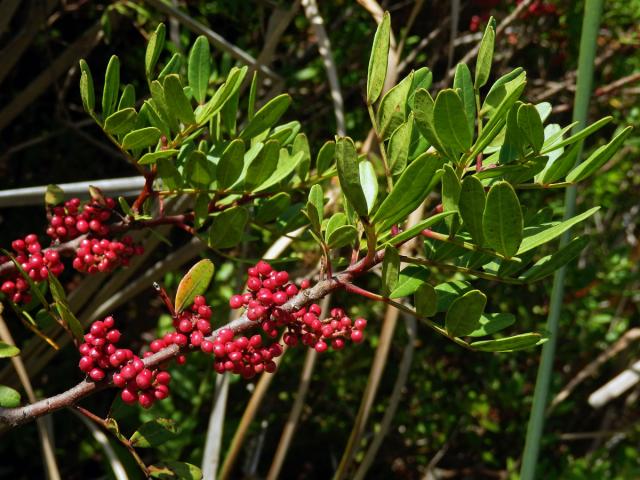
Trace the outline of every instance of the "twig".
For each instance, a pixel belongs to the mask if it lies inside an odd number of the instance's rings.
[[[59,480],[61,479],[55,455],[52,437],[43,418],[37,418],[37,426],[44,458],[44,462],[48,480]],[[36,402],[36,397],[31,384],[28,374],[20,357],[17,356],[10,359],[19,377],[25,391],[30,402]],[[16,345],[2,315],[3,311],[3,307],[0,303],[0,338],[4,342],[10,345]]]
[[[344,136],[346,133],[344,114],[344,104],[337,70],[333,56],[330,41],[325,28],[323,19],[318,10],[317,4],[315,0],[302,0],[302,4],[306,16],[311,24],[314,31],[318,46],[318,49],[323,61],[324,66],[327,72],[336,121],[336,128],[338,135]]]

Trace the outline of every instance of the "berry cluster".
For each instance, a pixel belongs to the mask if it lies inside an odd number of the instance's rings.
[[[336,351],[343,348],[347,339],[355,343],[361,342],[367,322],[362,317],[352,321],[341,308],[331,309],[331,317],[324,320],[320,320],[321,308],[316,303],[291,312],[287,312],[279,308],[299,292],[298,287],[289,281],[288,272],[275,270],[266,261],[260,261],[255,266],[248,269],[247,293],[234,295],[230,299],[230,308],[237,309],[245,307],[247,318],[260,324],[263,331],[271,338],[277,337],[280,329],[284,327],[283,341],[291,347],[300,343],[322,353],[328,349],[328,342]],[[256,335],[250,339],[243,337],[233,340],[233,333],[224,329],[213,342],[217,346],[215,369],[220,372],[229,371],[249,377],[268,369],[263,356],[267,352],[267,363],[274,356],[278,356],[282,350],[278,343],[262,348],[261,337]],[[310,284],[307,279],[300,284],[301,289],[309,288]],[[278,355],[272,354],[279,351]],[[275,364],[271,368],[275,369]]]
[[[105,223],[111,219],[112,213],[116,204],[114,198],[104,198],[104,205],[97,200],[92,200],[83,206],[79,198],[73,198],[60,205],[56,206],[52,208],[52,214],[46,232],[49,237],[53,240],[66,241],[76,238],[81,235],[89,233],[102,237],[109,235],[109,228]]]
[[[287,345],[294,346],[300,343],[314,349],[320,354],[328,349],[329,343],[334,350],[341,350],[348,339],[355,343],[360,343],[363,339],[363,332],[368,322],[363,318],[357,318],[354,322],[346,314],[342,308],[332,308],[328,319],[321,320],[319,316],[322,310],[318,304],[312,304],[308,308],[303,308],[293,314],[297,321],[288,323],[286,332],[283,339]]]
[[[64,269],[57,246],[60,241],[70,241],[82,235],[86,235],[75,252],[75,257],[72,264],[76,270],[91,274],[99,272],[109,272],[120,266],[127,266],[134,255],[143,254],[142,246],[134,243],[131,237],[126,236],[119,240],[110,238],[111,231],[108,222],[112,219],[116,203],[114,199],[109,197],[91,200],[83,206],[78,198],[70,199],[63,204],[53,207],[49,215],[50,219],[46,232],[51,239],[51,247],[43,250],[35,234],[29,234],[23,239],[18,239],[12,242],[13,256],[35,283],[45,281],[50,273],[57,277]],[[29,285],[18,271],[8,269],[0,283],[0,291],[15,303],[26,303],[30,302]],[[10,262],[9,258],[0,256],[0,265]],[[67,244],[65,250],[71,250]]]
[[[234,339],[234,332],[226,327],[220,331],[211,345],[211,352],[215,355],[214,366],[215,371],[219,373],[230,372],[241,375],[248,380],[257,374],[264,372],[273,373],[276,369],[276,364],[273,360],[284,352],[280,344],[276,342],[269,345],[263,345],[262,337],[256,334],[250,337],[240,336]]]
[[[142,245],[135,245],[131,237],[125,236],[120,241],[115,240],[92,238],[87,238],[82,240],[72,264],[75,269],[79,271],[91,274],[98,272],[109,272],[119,266],[127,266],[134,255],[141,255],[143,251]]]
[[[166,399],[170,392],[168,387],[171,377],[169,373],[160,369],[151,370],[145,367],[143,361],[129,349],[117,348],[117,344],[121,337],[120,331],[114,328],[114,318],[110,316],[101,321],[96,321],[91,325],[89,333],[84,336],[85,342],[78,347],[82,356],[79,362],[79,368],[95,381],[100,381],[104,379],[109,371],[113,371],[112,380],[114,385],[122,389],[121,398],[125,403],[132,404],[138,402],[143,408],[149,408],[157,400]]]
[[[12,242],[13,256],[23,269],[34,282],[39,282],[47,279],[50,272],[57,277],[64,270],[64,266],[61,262],[59,253],[54,250],[47,250],[43,252],[37,237],[35,234],[29,234],[23,239],[17,239]],[[28,293],[29,285],[18,271],[13,271],[3,283],[0,287],[0,291],[7,295],[13,302],[17,303],[21,302],[28,303],[31,297]],[[0,263],[10,261],[7,257],[0,257]]]

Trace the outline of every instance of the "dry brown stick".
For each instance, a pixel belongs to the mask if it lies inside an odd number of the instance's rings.
[[[291,409],[283,430],[267,476],[267,480],[276,480],[280,477],[280,473],[300,418],[308,390],[311,382],[311,378],[318,354],[315,349],[309,349],[306,354],[299,384],[294,403]],[[331,295],[327,295],[323,300],[321,317],[325,317],[329,307]]]
[[[547,410],[547,415],[551,413],[555,407],[567,398],[579,384],[589,377],[595,374],[600,367],[609,360],[630,346],[631,343],[640,339],[640,328],[634,328],[629,330],[619,339],[612,345],[586,366],[554,397]]]
[[[524,0],[508,15],[497,25],[496,32],[496,37],[502,34],[505,29],[518,18],[518,16],[526,10],[533,1],[534,0]],[[477,55],[480,45],[479,43],[476,46],[466,53],[459,63],[468,63],[471,59]],[[443,82],[446,83],[452,78],[455,72],[455,67],[450,68],[447,73],[447,74]]]
[[[47,476],[49,480],[60,480],[60,475],[55,456],[52,436],[43,418],[37,418],[37,426],[43,453]],[[36,402],[36,397],[30,382],[28,374],[20,357],[11,357],[11,361],[18,375],[30,402]],[[0,338],[4,342],[10,345],[16,345],[2,315],[3,311],[3,307],[0,303]]]
[[[346,131],[344,115],[344,103],[338,75],[331,47],[330,41],[324,26],[324,20],[320,14],[315,0],[302,0],[302,4],[306,15],[314,31],[319,52],[322,58],[326,70],[329,83],[336,121],[336,128],[338,135],[345,135]]]
[[[626,85],[640,81],[640,72],[639,72],[623,77],[612,82],[607,85],[597,88],[594,93],[597,96],[601,96],[606,95]]]
[[[47,89],[52,82],[59,76],[65,73],[70,66],[80,58],[86,55],[98,42],[103,37],[101,22],[97,22],[87,30],[59,56],[54,61],[46,70],[42,72],[3,109],[0,113],[0,131],[8,125],[28,106]]]

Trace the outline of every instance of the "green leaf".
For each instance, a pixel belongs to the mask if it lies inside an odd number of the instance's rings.
[[[156,103],[152,100],[145,100],[138,114],[138,122],[145,117],[149,125],[158,128],[164,136],[165,135],[168,139],[171,135],[171,131],[168,124],[160,114],[160,111]]]
[[[268,140],[258,154],[248,166],[244,181],[246,189],[250,190],[262,186],[274,173],[278,166],[280,150],[280,145],[278,141],[272,140]]]
[[[542,279],[550,275],[576,258],[589,242],[589,237],[578,237],[573,240],[556,252],[550,255],[544,257],[538,261],[518,278],[524,281],[534,282]]]
[[[416,91],[414,98],[414,107],[413,111],[415,116],[415,121],[419,131],[428,141],[432,145],[439,151],[444,153],[445,149],[441,144],[436,132],[434,124],[434,110],[435,102],[427,90],[421,88]]]
[[[467,335],[471,337],[479,337],[491,335],[512,325],[515,321],[515,316],[508,313],[485,313],[480,318],[479,323],[480,327]]]
[[[247,210],[241,207],[234,207],[214,215],[212,224],[209,230],[209,234],[208,243],[211,248],[219,249],[230,248],[238,244],[242,239],[247,222],[249,218],[249,214]]]
[[[467,128],[460,128],[467,125],[467,119],[463,102],[456,90],[450,89],[446,89],[439,92],[436,98],[433,112],[434,118],[434,127],[441,144],[446,148],[452,149],[457,153],[466,151],[471,147],[472,141],[471,131]]]
[[[509,90],[507,87],[512,81],[516,80],[520,77],[526,78],[526,75],[521,66],[515,69],[499,78],[491,87],[482,105],[480,112],[482,115],[491,114],[504,100]]]
[[[299,163],[302,158],[302,151],[294,155],[290,155],[287,149],[283,148],[280,150],[278,162],[276,169],[268,179],[254,191],[259,192],[265,191],[277,185],[294,172]]]
[[[137,116],[136,112],[134,108],[125,108],[112,114],[105,120],[103,128],[107,132],[116,135],[120,135],[130,131],[134,126],[136,122]]]
[[[193,45],[189,54],[187,71],[188,83],[192,89],[194,97],[199,104],[203,104],[206,97],[208,86],[211,66],[209,44],[207,38],[201,35],[196,40]]]
[[[442,200],[443,210],[447,212],[459,212],[459,202],[461,191],[461,184],[457,175],[450,164],[445,164],[443,169],[444,173],[442,177],[442,192],[441,196]],[[457,215],[446,217],[446,222],[450,230],[450,232],[453,236],[459,225]]]
[[[485,85],[489,78],[494,52],[495,34],[495,30],[490,19],[486,28],[479,48],[476,65],[474,88],[478,89]]]
[[[455,212],[444,212],[433,215],[428,218],[421,221],[414,226],[385,241],[385,244],[390,244],[397,245],[420,234],[423,230],[432,226],[439,222],[441,220],[453,214]]]
[[[391,135],[388,146],[389,165],[393,176],[399,175],[405,168],[407,164],[409,151],[410,142],[413,130],[414,114],[411,113],[407,121],[401,124]]]
[[[430,275],[430,271],[426,267],[419,265],[409,265],[400,272],[398,283],[395,289],[389,294],[389,298],[396,298],[405,297],[414,294],[422,284],[426,282]]]
[[[135,87],[131,84],[127,84],[124,88],[119,100],[117,108],[118,111],[128,108],[131,108],[135,106],[136,99],[135,94]]]
[[[155,80],[150,83],[150,90],[152,98],[152,102],[150,104],[154,109],[165,124],[169,127],[170,131],[177,132],[179,131],[179,123],[177,117],[169,112],[169,109],[165,99],[165,95],[164,88],[160,82]]]
[[[571,228],[571,227],[593,215],[601,207],[594,207],[586,211],[563,222],[554,224],[551,226],[542,230],[538,228],[534,230],[532,234],[527,236],[525,231],[525,237],[522,242],[518,251],[518,255],[528,251],[552,240]]]
[[[95,95],[94,84],[90,69],[87,63],[83,58],[79,62],[81,71],[80,86],[80,91],[83,107],[89,113],[93,112],[95,107]]]
[[[298,152],[302,152],[302,157],[298,165],[297,170],[298,175],[303,182],[307,179],[310,168],[311,157],[309,143],[307,137],[304,133],[300,133],[295,136],[292,147],[292,154],[297,154]]]
[[[430,152],[426,152],[410,163],[398,180],[390,194],[384,200],[372,218],[372,223],[375,223],[377,231],[384,231],[405,218],[411,212],[416,209],[431,191],[442,175],[435,173],[442,167],[444,160],[439,156]]]
[[[19,392],[9,387],[4,385],[0,385],[0,407],[7,408],[14,408],[20,406],[21,398]]]
[[[509,110],[507,113],[504,140],[499,153],[499,163],[504,165],[515,161],[520,157],[524,157],[524,152],[525,138],[518,124],[518,109],[521,105],[521,102],[516,102]]]
[[[55,275],[50,274],[48,277],[50,288],[55,304],[57,310],[62,320],[69,328],[74,336],[78,341],[82,341],[84,333],[84,330],[80,322],[70,309],[64,289]]]
[[[222,154],[218,163],[216,174],[219,189],[226,189],[233,185],[240,176],[243,169],[243,159],[245,152],[245,148],[244,141],[240,139],[235,139],[228,145]]]
[[[567,149],[549,165],[545,169],[541,174],[542,175],[541,182],[544,184],[552,183],[566,176],[576,163],[577,155],[583,145],[579,142],[576,142]]]
[[[259,203],[259,206],[255,215],[255,219],[259,222],[265,223],[274,220],[292,205],[291,196],[287,193],[281,192],[265,199],[263,202]]]
[[[335,156],[336,145],[334,141],[326,141],[320,149],[318,153],[316,161],[316,165],[317,173],[321,175],[330,169],[333,163]]]
[[[16,356],[20,354],[20,350],[16,347],[3,342],[0,342],[0,358],[5,358],[12,357]]]
[[[179,53],[174,53],[170,60],[167,63],[158,75],[158,80],[161,81],[168,75],[173,74],[179,74],[181,70],[183,62],[183,56]]]
[[[456,91],[457,89],[462,100],[469,130],[472,139],[475,125],[476,111],[476,102],[471,73],[466,64],[462,63],[457,65],[454,78],[453,87]]]
[[[612,121],[613,117],[609,116],[601,119],[597,121],[564,140],[552,144],[548,147],[542,150],[540,154],[545,154],[549,152],[563,147],[574,143],[585,138],[589,135],[593,133]]]
[[[306,211],[312,227],[316,232],[320,233],[323,219],[324,205],[324,194],[321,186],[316,184],[310,190],[306,207]]]
[[[224,84],[217,90],[209,101],[204,105],[197,107],[195,113],[197,124],[205,124],[216,114],[217,114],[227,101],[238,91],[249,67],[245,66],[239,69],[235,67],[231,69]]]
[[[378,182],[375,170],[371,162],[367,160],[364,160],[359,163],[359,173],[361,186],[367,205],[367,214],[371,213],[375,205],[378,193]]]
[[[46,189],[44,197],[45,203],[47,205],[54,206],[60,204],[64,201],[65,195],[63,189],[57,185],[53,184],[49,184]]]
[[[459,200],[459,211],[465,226],[474,241],[477,245],[484,245],[483,219],[486,201],[486,195],[482,183],[474,176],[466,176],[462,182]]]
[[[184,93],[183,87],[177,74],[172,74],[165,77],[163,84],[165,100],[170,113],[177,117],[181,122],[187,125],[195,123],[195,116],[189,100]]]
[[[185,275],[181,280],[177,288],[175,300],[175,308],[178,313],[182,311],[193,303],[194,298],[199,295],[203,295],[206,291],[213,277],[215,268],[213,262],[208,259],[204,259],[197,262]]]
[[[255,106],[257,94],[258,84],[258,75],[257,77],[258,72],[254,71],[250,87],[249,97],[248,99],[247,118],[249,121],[253,118],[255,111]]]
[[[145,54],[145,72],[148,79],[151,79],[154,68],[158,60],[164,46],[166,32],[166,28],[164,24],[160,23],[155,30],[149,37],[149,38]]]
[[[385,12],[382,20],[378,27],[374,37],[368,68],[367,83],[367,102],[370,106],[377,100],[382,92],[387,72],[387,68],[390,40],[390,16],[388,12]]]
[[[400,261],[399,255],[397,249],[390,245],[387,245],[385,249],[385,253],[382,266],[382,283],[381,296],[388,297],[390,293],[396,289],[399,281]]]
[[[437,312],[444,312],[448,310],[453,302],[459,297],[472,290],[473,289],[470,284],[464,281],[452,281],[448,282],[442,283],[435,287],[438,299],[437,308]]]
[[[357,230],[354,226],[350,225],[346,225],[339,227],[332,231],[327,235],[327,242],[328,246],[332,249],[339,248],[352,244],[355,240],[357,236]]]
[[[103,119],[108,118],[113,112],[118,99],[120,80],[120,66],[118,56],[113,55],[110,60],[106,69],[104,86],[102,100],[102,115]]]
[[[156,447],[163,444],[168,441],[175,438],[178,430],[174,420],[163,418],[157,418],[153,420],[145,423],[138,428],[133,434],[129,440],[134,448],[145,448]]]
[[[489,340],[474,342],[470,344],[471,348],[481,351],[492,352],[511,352],[530,348],[538,344],[543,338],[539,333],[526,333],[518,335],[494,340]]]
[[[337,212],[331,216],[327,222],[325,228],[325,240],[328,244],[328,237],[337,229],[347,224],[348,220],[346,214],[341,212]]]
[[[517,115],[517,124],[524,136],[535,152],[539,152],[543,146],[544,140],[544,130],[540,116],[535,106],[531,104],[523,104],[518,108]]]
[[[422,283],[414,295],[414,303],[416,311],[421,317],[433,317],[437,312],[437,294],[433,286],[428,283]]]
[[[587,178],[599,170],[605,163],[609,161],[620,148],[628,135],[634,127],[628,126],[615,136],[609,143],[598,148],[583,162],[570,172],[566,177],[566,181],[573,183],[577,183]]]
[[[122,141],[122,148],[128,150],[138,149],[148,147],[156,144],[160,138],[161,132],[158,128],[152,127],[147,127],[141,129],[135,130],[127,134]]]
[[[188,155],[185,167],[183,171],[183,178],[186,178],[190,184],[203,189],[208,189],[214,178],[212,170],[213,165],[202,151],[198,150],[194,150],[188,154]]]
[[[142,165],[147,164],[154,164],[160,159],[166,159],[178,154],[180,152],[175,149],[169,149],[165,150],[161,150],[154,152],[147,153],[141,157],[138,163]]]
[[[185,462],[172,461],[168,462],[164,462],[161,467],[153,465],[149,467],[149,473],[152,478],[158,478],[164,480],[174,479],[179,480],[199,480],[203,479],[201,470],[196,466]]]
[[[494,184],[487,195],[485,211],[482,219],[483,231],[487,245],[507,257],[511,257],[519,253],[519,248],[523,238],[523,216],[518,198],[512,186],[507,182],[502,181]]]
[[[361,185],[358,157],[353,140],[348,137],[339,137],[336,143],[336,152],[338,175],[341,187],[347,199],[351,204],[359,215],[364,218],[368,213],[368,208],[367,201],[362,190]]]
[[[240,138],[244,140],[250,140],[271,127],[277,122],[290,106],[291,102],[291,97],[287,94],[281,94],[271,100],[262,107],[255,115],[240,134]]]
[[[388,91],[383,97],[380,104],[377,115],[378,133],[381,139],[387,139],[398,126],[406,120],[407,116],[407,101],[411,86],[413,82],[413,72],[412,72],[395,86]]]
[[[453,301],[447,312],[445,320],[445,326],[449,335],[456,337],[466,336],[475,331],[480,327],[480,318],[486,305],[486,297],[480,290],[471,290]]]

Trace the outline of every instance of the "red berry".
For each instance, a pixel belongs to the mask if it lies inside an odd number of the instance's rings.
[[[271,274],[272,269],[271,265],[266,262],[262,260],[257,263],[256,267],[255,267],[259,274],[265,276],[269,275],[270,272]]]
[[[324,341],[318,341],[315,345],[314,347],[315,349],[318,353],[322,353],[327,350],[328,346],[327,345]]]
[[[364,330],[366,327],[367,323],[366,319],[362,318],[358,318],[357,320],[356,318],[354,325],[355,329],[360,330]]]
[[[79,362],[79,366],[80,370],[86,373],[88,373],[93,367],[94,362],[92,358],[88,356],[82,356]]]
[[[157,373],[156,378],[157,382],[164,385],[168,385],[170,383],[171,377],[170,373],[165,371],[161,371]]]
[[[197,306],[202,306],[206,305],[206,300],[204,296],[200,295],[199,295],[194,298],[194,304]]]
[[[104,371],[98,368],[93,368],[89,373],[90,378],[95,381],[100,381],[104,379],[105,375]]]
[[[134,390],[127,388],[126,388],[122,390],[121,394],[121,398],[124,402],[128,404],[132,404],[136,402],[138,400],[138,396],[136,392]]]
[[[354,343],[358,343],[362,341],[363,339],[363,335],[362,331],[358,330],[352,330],[351,335],[351,339]]]
[[[230,299],[229,303],[231,308],[233,309],[237,309],[243,306],[244,305],[244,301],[242,295],[233,295]]]
[[[119,330],[114,329],[108,331],[105,338],[110,342],[112,343],[116,343],[120,340],[121,334]]]

